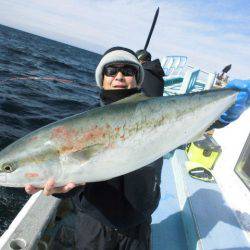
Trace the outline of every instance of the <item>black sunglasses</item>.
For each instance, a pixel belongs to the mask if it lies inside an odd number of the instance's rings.
[[[104,75],[109,76],[114,76],[119,72],[120,72],[125,76],[135,76],[138,72],[138,68],[134,67],[135,66],[126,65],[121,67],[109,65],[109,66],[104,67]]]

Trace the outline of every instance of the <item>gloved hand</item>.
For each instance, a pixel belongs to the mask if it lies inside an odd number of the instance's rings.
[[[240,80],[236,79],[231,81],[227,84],[225,88],[235,88],[240,90],[240,92],[237,97],[235,104],[225,112],[223,113],[219,119],[219,121],[225,124],[226,125],[233,121],[234,121],[239,118],[242,113],[250,106],[250,80]]]

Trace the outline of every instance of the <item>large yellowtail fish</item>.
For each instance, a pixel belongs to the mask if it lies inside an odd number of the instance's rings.
[[[41,188],[49,178],[53,177],[58,187],[70,182],[80,183],[100,181],[110,179],[136,170],[152,162],[177,147],[193,140],[202,133],[226,110],[235,102],[237,91],[226,89],[222,89],[177,96],[149,98],[139,94],[122,100],[116,103],[81,113],[48,125],[29,134],[10,145],[0,152],[0,186],[21,187],[30,184]]]

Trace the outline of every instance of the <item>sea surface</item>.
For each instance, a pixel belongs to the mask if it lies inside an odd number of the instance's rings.
[[[95,53],[74,47],[38,36],[0,25],[0,150],[20,138],[32,131],[57,120],[85,111],[98,103],[98,89],[95,84],[94,75],[95,68],[100,59],[100,55]],[[22,189],[0,187],[0,236],[6,230],[11,222],[23,206],[29,197]]]

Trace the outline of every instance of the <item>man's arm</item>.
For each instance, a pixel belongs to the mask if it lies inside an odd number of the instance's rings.
[[[240,91],[237,97],[235,104],[225,112],[223,113],[219,119],[219,122],[225,126],[234,121],[238,119],[243,112],[249,107],[250,103],[250,80],[237,80],[237,79],[229,82],[225,88],[232,88],[236,89]]]
[[[207,130],[210,130],[216,128],[221,128],[226,126],[230,123],[238,119],[243,112],[250,106],[250,80],[237,80],[237,79],[229,82],[226,88],[231,88],[236,89],[240,91],[237,97],[235,104],[225,112],[221,115],[221,117]]]

